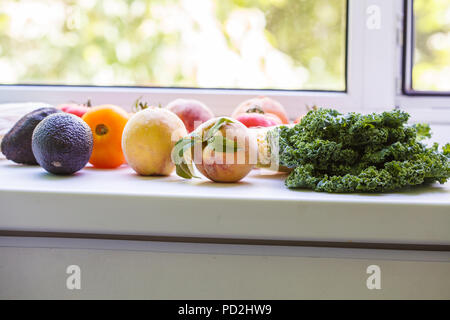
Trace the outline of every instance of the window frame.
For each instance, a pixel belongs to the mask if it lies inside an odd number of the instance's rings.
[[[403,61],[402,70],[403,84],[402,89],[403,94],[407,96],[438,96],[436,97],[445,96],[450,96],[450,92],[418,90],[413,89],[413,81],[412,76],[414,64],[415,36],[414,37],[415,27],[414,5],[414,0],[404,0],[403,37],[405,39],[403,47],[402,60]]]
[[[450,124],[450,93],[440,92],[418,91],[412,89],[412,78],[413,56],[414,41],[413,30],[413,0],[404,0],[398,6],[401,11],[402,19],[401,28],[400,32],[402,37],[402,45],[399,49],[398,59],[401,63],[399,69],[399,81],[402,87],[398,89],[396,99],[396,105],[409,112],[415,121],[424,121],[436,124]]]
[[[405,19],[407,15],[405,11],[413,0],[347,0],[346,69],[346,91],[340,92],[327,91],[291,90],[220,89],[186,88],[121,87],[72,86],[36,85],[0,85],[0,103],[34,101],[56,104],[73,101],[81,102],[90,99],[97,104],[112,103],[130,109],[137,98],[141,97],[150,103],[164,105],[177,98],[198,99],[210,106],[216,115],[228,115],[241,101],[260,95],[270,96],[280,101],[285,107],[289,117],[293,119],[306,110],[306,106],[315,105],[336,108],[343,112],[354,111],[366,113],[370,112],[390,110],[395,107],[411,112],[413,121],[426,121],[432,123],[450,123],[450,96],[412,95],[404,93],[405,45],[411,34]],[[375,7],[379,9],[381,21],[378,28],[369,28],[367,24],[372,12],[368,9]]]
[[[29,84],[11,85],[0,85],[0,103],[11,102],[40,101],[52,104],[56,104],[73,101],[82,102],[90,99],[97,104],[114,103],[130,109],[134,102],[139,97],[151,103],[164,105],[177,98],[198,99],[210,106],[216,114],[230,114],[233,108],[246,99],[261,95],[273,97],[281,102],[286,108],[290,117],[295,118],[305,108],[299,108],[299,103],[303,106],[310,105],[332,106],[337,103],[341,108],[352,105],[356,105],[356,90],[352,90],[351,72],[349,66],[349,56],[357,56],[357,54],[349,54],[350,46],[349,41],[350,37],[351,23],[354,19],[350,17],[355,10],[351,0],[347,0],[346,21],[346,32],[345,83],[346,87],[345,91],[303,90],[249,89],[221,89],[166,87],[116,86],[82,86],[60,85],[33,85]]]

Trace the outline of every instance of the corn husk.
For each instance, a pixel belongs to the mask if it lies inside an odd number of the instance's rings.
[[[257,142],[257,163],[256,167],[266,169],[273,171],[282,172],[289,172],[292,170],[279,164],[278,135],[276,130],[272,130],[276,127],[260,127],[256,128],[251,128],[254,132]]]

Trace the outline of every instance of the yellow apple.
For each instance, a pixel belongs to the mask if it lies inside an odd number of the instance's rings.
[[[157,108],[148,108],[134,114],[127,123],[124,129],[122,140],[122,146],[125,157],[129,165],[140,175],[169,175],[174,171],[175,167],[171,159],[171,152],[174,145],[178,140],[187,135],[187,132],[184,124],[177,115],[167,109]]]

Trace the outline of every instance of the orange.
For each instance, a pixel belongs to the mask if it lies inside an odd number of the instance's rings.
[[[90,127],[92,131],[94,143],[92,155],[89,161],[94,167],[101,168],[116,168],[125,163],[125,158],[123,153],[121,144],[123,131],[129,117],[128,113],[118,106],[112,105],[100,105],[92,108],[81,117]]]

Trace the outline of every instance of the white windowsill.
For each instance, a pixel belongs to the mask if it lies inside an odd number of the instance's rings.
[[[304,241],[440,245],[450,245],[450,184],[421,188],[407,192],[384,194],[331,194],[289,190],[283,186],[284,177],[267,172],[256,171],[237,184],[218,184],[203,180],[186,181],[174,175],[165,178],[157,177],[139,177],[126,167],[116,170],[96,170],[89,167],[73,177],[58,177],[47,174],[40,167],[21,167],[5,160],[0,160],[0,231],[19,231],[147,236]],[[433,127],[436,141],[445,142],[449,127],[444,126]]]

